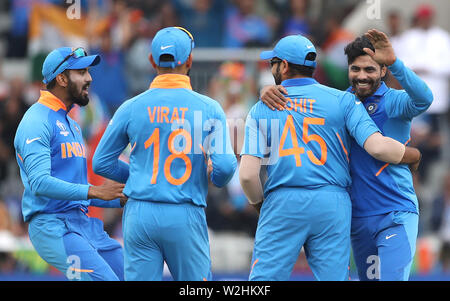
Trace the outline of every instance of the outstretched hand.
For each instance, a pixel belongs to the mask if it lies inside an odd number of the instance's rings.
[[[393,48],[386,34],[382,32],[375,29],[371,29],[364,34],[370,41],[375,48],[375,52],[368,48],[362,49],[378,63],[382,65],[386,65],[389,66],[393,64],[396,60],[396,56]]]
[[[261,89],[260,93],[260,97],[261,99],[270,109],[275,110],[275,109],[282,110],[287,107],[287,100],[284,95],[287,95],[287,90],[281,85],[272,85],[270,86],[266,86]]]

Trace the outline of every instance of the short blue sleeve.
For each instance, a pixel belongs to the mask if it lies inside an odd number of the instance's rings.
[[[369,136],[376,132],[381,132],[368,114],[363,104],[351,93],[345,92],[342,97],[340,102],[343,107],[344,111],[345,124],[347,129],[350,134],[356,141],[362,148],[366,140]]]

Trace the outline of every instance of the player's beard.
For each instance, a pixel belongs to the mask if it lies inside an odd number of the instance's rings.
[[[277,66],[275,73],[273,75],[275,82],[276,85],[281,85],[282,79],[280,71],[280,63],[278,63]]]
[[[76,84],[69,79],[68,84],[68,89],[69,99],[71,99],[74,103],[79,105],[80,106],[86,106],[89,102],[89,98],[87,94],[83,96],[83,94],[85,90],[86,92],[89,87],[90,83],[88,83],[82,86],[80,90],[78,88]]]
[[[352,80],[352,87],[355,92],[356,96],[361,100],[364,100],[371,96],[376,92],[379,87],[381,82],[381,78],[377,78],[376,80],[367,80],[361,81],[356,79]],[[363,90],[358,87],[358,83],[366,83],[368,84],[368,88]]]

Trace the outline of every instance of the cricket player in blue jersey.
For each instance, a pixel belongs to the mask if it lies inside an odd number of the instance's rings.
[[[415,251],[418,228],[419,211],[418,202],[413,185],[412,175],[407,165],[392,165],[373,159],[354,142],[350,150],[351,154],[350,166],[353,183],[351,187],[352,209],[352,246],[360,280],[408,280]],[[384,135],[406,144],[410,141],[411,120],[428,109],[433,100],[432,92],[425,83],[396,56],[387,36],[383,33],[376,30],[371,30],[348,45],[345,50],[348,59],[349,80],[352,86],[348,91],[355,94],[363,103],[367,111]],[[388,68],[404,90],[389,89],[382,80]]]
[[[85,106],[89,103],[88,89],[92,79],[87,68],[98,64],[100,56],[88,56],[82,48],[63,47],[54,50],[47,56],[43,64],[42,72],[47,89],[41,91],[39,100],[28,109],[18,127],[14,142],[17,160],[24,188],[22,203],[22,211],[25,222],[29,222],[29,237],[35,249],[42,258],[60,271],[71,280],[123,280],[123,253],[121,245],[107,235],[103,228],[103,223],[98,219],[87,216],[88,206],[109,207],[121,207],[120,198],[124,199],[122,192],[124,185],[110,181],[100,186],[90,186],[87,181],[86,149],[79,125],[67,115],[73,105]]]
[[[188,75],[192,64],[193,37],[185,28],[169,27],[160,30],[152,40],[150,60],[158,75],[152,82],[149,89],[121,105],[108,126],[94,154],[93,167],[95,172],[105,177],[126,183],[124,194],[129,198],[124,210],[123,221],[125,265],[125,280],[162,280],[165,261],[174,280],[202,281],[212,279],[209,241],[205,213],[208,179],[218,187],[225,186],[233,176],[237,163],[231,144],[224,113],[218,102],[192,90]],[[123,165],[118,157],[129,143],[132,147],[129,166]],[[122,169],[129,170],[129,177],[122,177],[128,173]]]
[[[352,209],[352,226],[351,235],[353,252],[360,280],[408,280],[415,249],[418,230],[418,217],[419,211],[417,198],[415,194],[411,173],[407,165],[393,165],[374,159],[353,140],[350,150],[350,166],[353,183],[351,187]],[[396,56],[387,36],[378,30],[371,30],[348,45],[345,50],[348,59],[349,80],[352,86],[347,90],[357,96],[383,134],[406,144],[410,141],[410,130],[412,118],[426,111],[433,101],[432,93],[425,83]],[[269,104],[272,108],[282,106],[287,102],[281,93],[288,93],[283,89],[270,88],[263,92],[262,99]],[[405,90],[389,89],[382,80],[388,69]],[[416,169],[421,156],[418,160],[409,162],[413,164],[412,170]]]
[[[288,104],[285,110],[272,110],[261,101],[255,104],[247,117],[244,144],[241,154],[240,177],[241,183],[249,202],[260,208],[260,214],[255,240],[250,276],[249,280],[288,280],[302,247],[304,247],[309,265],[317,280],[347,280],[350,251],[351,200],[348,191],[351,181],[349,170],[349,152],[353,136],[359,146],[377,159],[395,164],[411,160],[418,154],[407,150],[403,144],[380,134],[380,130],[370,118],[361,102],[352,94],[321,85],[312,78],[315,66],[316,53],[314,45],[306,38],[299,34],[282,38],[273,50],[261,53],[261,59],[270,60],[272,73],[277,84],[281,84],[287,91]],[[267,165],[267,179],[263,191],[259,176],[262,164]]]

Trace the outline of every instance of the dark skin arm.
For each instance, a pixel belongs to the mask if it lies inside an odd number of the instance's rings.
[[[263,201],[259,202],[261,203],[253,204],[251,204],[256,210],[258,213],[259,214],[260,214],[261,206],[262,208]]]
[[[421,160],[422,156],[421,152],[416,148],[412,147],[406,147],[404,155],[400,163],[398,164],[408,164],[411,171],[417,171],[418,168]]]
[[[283,110],[287,105],[287,101],[284,95],[287,95],[287,90],[281,85],[274,85],[270,86],[266,86],[261,89],[260,93],[260,97],[264,104],[265,103],[270,109],[274,110],[278,109],[279,110]]]

